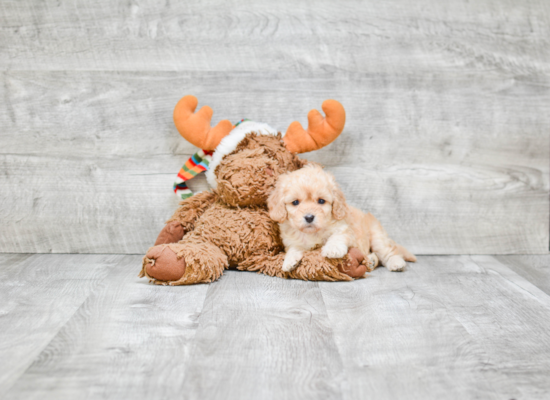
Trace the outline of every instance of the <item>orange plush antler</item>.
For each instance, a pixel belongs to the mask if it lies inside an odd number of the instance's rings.
[[[220,142],[234,127],[229,120],[222,120],[212,129],[210,124],[213,113],[212,107],[206,106],[202,107],[197,113],[194,113],[198,103],[197,97],[191,95],[187,95],[180,100],[175,107],[173,115],[174,122],[179,132],[187,141],[200,148],[206,150],[214,150]]]
[[[291,123],[283,139],[288,150],[297,153],[303,153],[319,149],[326,146],[336,139],[343,130],[345,123],[345,111],[342,105],[336,100],[327,100],[322,103],[322,108],[326,115],[324,119],[318,110],[313,109],[308,114],[308,130],[304,130],[300,123],[296,121]]]

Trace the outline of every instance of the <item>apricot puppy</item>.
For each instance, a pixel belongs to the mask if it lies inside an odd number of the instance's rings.
[[[344,196],[335,181],[334,177],[317,164],[311,163],[298,170],[280,176],[268,200],[269,214],[274,221],[278,222],[286,254],[283,265],[283,271],[291,271],[298,265],[305,251],[322,245],[322,255],[328,258],[339,258],[344,256],[350,247],[357,247],[365,256],[365,261],[373,269],[379,262],[391,271],[402,271],[406,265],[406,261],[414,262],[417,258],[407,250],[390,239],[379,222],[372,214],[363,212],[347,204]]]

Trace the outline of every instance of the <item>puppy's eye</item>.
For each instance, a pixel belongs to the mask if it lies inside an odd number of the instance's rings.
[[[299,200],[295,200],[291,203],[295,206],[297,206],[299,204]]]
[[[318,203],[320,204],[324,204],[326,201],[323,199],[318,199]]]

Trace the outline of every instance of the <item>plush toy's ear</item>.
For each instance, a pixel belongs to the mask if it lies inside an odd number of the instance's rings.
[[[270,195],[267,202],[269,210],[269,215],[271,219],[277,222],[281,223],[285,221],[287,217],[286,205],[284,201],[283,188],[282,181],[284,180],[284,176],[280,176],[274,190]]]
[[[341,220],[345,218],[347,214],[348,207],[343,193],[334,180],[332,182],[332,192],[333,196],[332,211],[333,218],[336,220]]]
[[[322,108],[326,115],[325,119],[315,108],[308,113],[308,127],[307,131],[303,129],[302,125],[296,121],[292,122],[288,128],[283,140],[288,150],[295,153],[303,153],[319,149],[328,145],[338,137],[344,128],[346,115],[343,107],[337,100],[327,100],[322,103]]]
[[[222,120],[213,128],[209,125],[214,111],[208,106],[204,106],[196,113],[194,113],[198,103],[197,98],[188,94],[178,102],[174,110],[173,116],[174,122],[180,134],[188,141],[194,145],[204,150],[214,150],[220,142],[234,127],[229,120]]]

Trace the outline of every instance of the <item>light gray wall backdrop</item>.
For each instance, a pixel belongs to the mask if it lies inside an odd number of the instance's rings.
[[[303,156],[325,164],[336,176],[351,203],[377,216],[395,239],[419,254],[490,253],[547,253],[549,248],[550,2],[540,0],[419,1],[181,1],[61,1],[3,0],[0,9],[0,99],[0,252],[144,253],[178,203],[170,188],[181,165],[196,149],[181,138],[172,123],[172,109],[182,95],[193,94],[214,109],[213,123],[226,118],[235,122],[245,117],[265,122],[283,131],[295,118],[305,125],[307,112],[329,98],[339,99],[348,111],[345,132],[329,147]],[[190,185],[197,191],[206,187],[205,179],[199,178]]]

